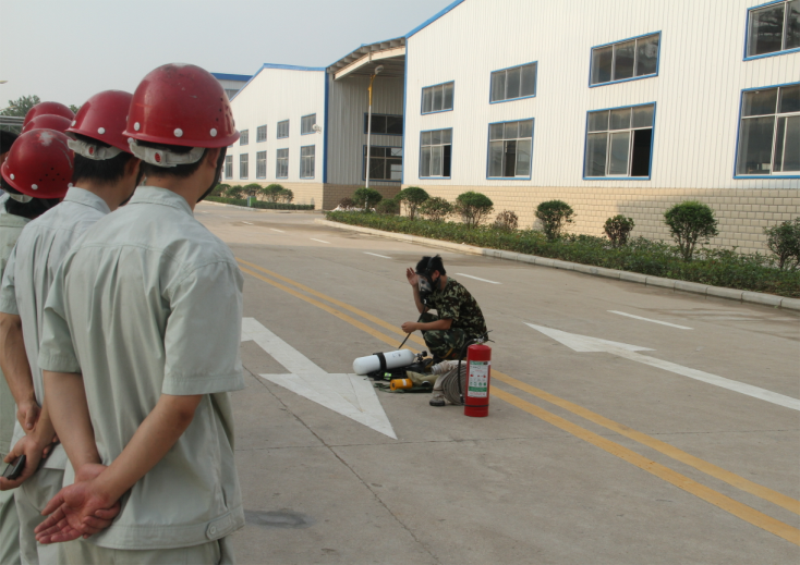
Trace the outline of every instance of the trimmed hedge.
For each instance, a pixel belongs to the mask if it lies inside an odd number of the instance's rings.
[[[314,210],[314,205],[291,204],[283,203],[277,203],[254,200],[252,208],[267,209],[290,210]],[[227,204],[237,205],[238,206],[247,207],[247,200],[243,199],[227,198],[208,196],[205,200]]]
[[[581,235],[571,235],[549,242],[542,232],[531,230],[506,231],[490,226],[469,227],[460,223],[430,221],[357,212],[327,212],[327,219],[345,224],[358,225],[391,232],[405,233],[429,238],[468,244],[480,247],[512,251],[601,267],[705,284],[800,298],[800,271],[778,270],[775,259],[759,254],[740,254],[733,250],[703,249],[696,250],[693,262],[685,262],[678,248],[663,242],[654,242],[641,237],[633,240],[626,245],[615,248],[604,238]]]

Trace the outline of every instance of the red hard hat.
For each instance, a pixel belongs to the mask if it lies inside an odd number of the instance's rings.
[[[67,145],[70,138],[64,133],[48,129],[34,129],[20,135],[12,146],[7,158],[0,169],[3,178],[12,188],[25,195],[41,199],[63,198],[71,184],[73,169],[73,153]]]
[[[116,90],[107,90],[92,96],[80,109],[67,132],[78,134],[94,139],[102,141],[127,153],[131,153],[127,140],[128,136],[123,135],[129,110],[133,96],[127,92]]]
[[[74,113],[66,106],[57,102],[49,102],[45,101],[35,105],[26,113],[23,123],[23,128],[32,119],[39,115],[52,114],[62,116],[72,121],[74,118]]]
[[[209,148],[220,148],[229,146],[239,138],[228,98],[221,85],[212,75],[200,67],[189,64],[167,64],[153,70],[144,78],[135,91],[128,116],[127,125],[123,135],[137,140],[168,145]]]
[[[22,134],[33,129],[52,129],[61,132],[66,132],[71,124],[71,120],[62,116],[54,114],[41,114],[28,121],[26,125],[22,129]]]

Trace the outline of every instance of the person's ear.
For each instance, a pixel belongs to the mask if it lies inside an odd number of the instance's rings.
[[[213,149],[207,149],[204,159],[207,165],[216,169],[219,156],[221,149],[217,148]]]

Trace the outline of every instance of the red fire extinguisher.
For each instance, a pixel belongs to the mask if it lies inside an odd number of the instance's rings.
[[[466,389],[464,393],[464,415],[474,417],[484,417],[488,416],[491,363],[491,348],[482,343],[468,346],[467,359]]]

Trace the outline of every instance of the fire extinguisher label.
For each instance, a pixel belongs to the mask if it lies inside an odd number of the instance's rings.
[[[486,398],[488,391],[488,385],[489,361],[470,361],[470,368],[468,390],[468,396],[478,398]]]

